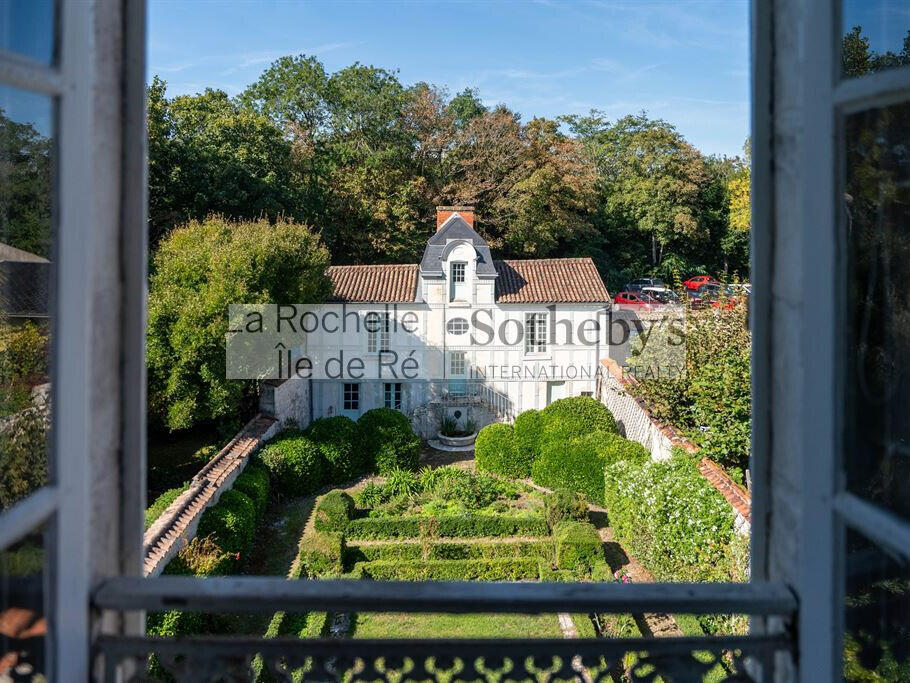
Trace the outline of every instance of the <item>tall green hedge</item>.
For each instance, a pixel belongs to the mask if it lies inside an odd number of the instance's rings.
[[[351,496],[342,490],[336,489],[329,492],[318,501],[314,513],[314,526],[317,531],[330,532],[344,532],[354,511],[354,502]]]
[[[529,473],[530,463],[522,459],[516,444],[512,425],[496,423],[485,426],[479,431],[475,444],[475,461],[478,469],[516,478],[526,477]]]
[[[554,531],[554,535],[556,543],[556,564],[558,569],[570,569],[580,572],[589,573],[595,565],[604,561],[602,542],[595,527],[590,523],[571,520],[565,520],[557,525]]]
[[[514,424],[514,433],[516,444],[521,460],[527,463],[528,469],[526,476],[530,473],[530,466],[539,455],[542,437],[542,421],[540,412],[531,408],[519,414],[516,418]]]
[[[621,461],[609,466],[605,480],[605,500],[613,530],[619,542],[661,581],[720,581],[741,580],[742,568],[737,566],[738,559],[734,542],[734,514],[726,500],[698,471],[695,459],[677,454],[670,461],[637,463],[629,461]]]
[[[370,469],[368,456],[358,438],[357,424],[345,415],[314,420],[305,431],[306,435],[316,443],[328,466],[328,476],[330,481],[338,483],[352,479]]]
[[[619,433],[613,414],[598,400],[589,396],[577,396],[557,400],[541,411],[542,428],[544,441],[558,440],[565,440],[598,431],[613,433]]]
[[[255,461],[248,464],[235,481],[232,488],[245,494],[253,501],[256,512],[257,521],[261,520],[268,505],[270,489],[268,468]]]
[[[553,489],[564,488],[583,493],[589,501],[599,504],[603,503],[605,468],[615,462],[626,459],[641,463],[648,459],[648,451],[642,446],[613,433],[600,431],[565,440],[552,440],[545,443],[539,456],[532,466],[532,479],[538,485]]]
[[[363,448],[370,468],[384,475],[395,469],[416,470],[418,466],[421,443],[420,439],[414,432],[406,416],[396,410],[389,408],[378,408],[367,411],[357,421],[359,447]]]
[[[260,460],[268,470],[274,486],[281,495],[288,497],[296,497],[311,494],[325,483],[328,472],[323,455],[317,444],[310,437],[295,429],[290,429],[283,432],[265,446],[261,453]]]
[[[221,549],[231,553],[245,553],[251,546],[256,525],[256,509],[252,500],[246,495],[238,491],[231,489],[223,492],[217,504],[204,512],[200,520],[197,535],[202,537],[211,536]]]

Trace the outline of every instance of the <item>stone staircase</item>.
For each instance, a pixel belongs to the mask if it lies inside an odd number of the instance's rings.
[[[229,489],[246,464],[250,456],[278,430],[276,419],[258,414],[215,456],[195,475],[188,489],[174,501],[145,533],[143,541],[143,573],[145,577],[159,575],[166,564],[194,536],[204,510],[215,504],[225,489]]]

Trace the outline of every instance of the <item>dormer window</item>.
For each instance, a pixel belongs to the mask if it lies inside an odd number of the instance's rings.
[[[467,301],[468,297],[466,277],[467,266],[467,262],[452,262],[450,265],[451,281],[450,290],[450,301]]]

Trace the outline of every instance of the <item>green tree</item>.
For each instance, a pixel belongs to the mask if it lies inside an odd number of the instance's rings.
[[[149,406],[154,420],[172,430],[188,428],[200,422],[235,419],[255,393],[252,381],[226,380],[225,341],[229,303],[310,303],[324,300],[331,288],[324,272],[329,262],[328,252],[314,233],[304,226],[281,220],[273,225],[262,219],[256,222],[235,222],[212,216],[201,222],[193,221],[172,231],[162,242],[154,258],[154,268],[149,291],[147,353],[149,381]]]
[[[5,115],[4,110],[0,107],[0,166],[3,170],[0,185],[0,242],[46,257],[50,256],[51,238],[51,141],[42,135],[29,123],[18,123]]]
[[[192,219],[200,220],[211,213],[222,213],[237,219],[250,219],[264,216],[273,220],[282,215],[297,216],[296,185],[291,156],[291,143],[268,116],[240,107],[222,91],[208,89],[201,95],[166,98],[164,81],[154,78],[149,90],[149,241],[154,247],[175,224]]]

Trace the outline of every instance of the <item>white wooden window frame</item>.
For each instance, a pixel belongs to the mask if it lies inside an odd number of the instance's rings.
[[[547,314],[544,312],[526,312],[524,322],[525,344],[525,355],[541,355],[547,353]]]
[[[847,525],[902,558],[910,561],[910,522],[846,490],[842,433],[847,361],[844,346],[847,313],[846,244],[844,228],[839,224],[838,197],[842,197],[845,173],[844,119],[848,114],[910,101],[910,66],[847,79],[841,77],[842,4],[839,0],[807,1],[803,26],[805,43],[803,118],[804,169],[814,170],[802,187],[803,216],[807,217],[804,240],[812,247],[803,250],[803,281],[823,284],[812,297],[812,306],[803,307],[804,345],[800,354],[804,364],[803,495],[803,528],[811,531],[803,535],[800,598],[801,680],[838,680],[842,677],[845,579],[845,535]]]
[[[144,336],[145,240],[142,230],[123,230],[121,247],[126,309],[122,326],[123,359],[120,380],[133,391],[123,392],[121,453],[123,500],[135,502],[124,511],[121,523],[121,574],[102,579],[91,597],[93,606],[141,624],[144,610],[177,606],[206,611],[272,611],[279,602],[285,609],[352,609],[472,612],[482,606],[485,611],[527,613],[554,611],[741,613],[757,615],[791,615],[796,604],[788,588],[763,581],[760,568],[750,584],[648,585],[586,584],[580,587],[522,583],[505,589],[495,584],[388,584],[380,595],[367,583],[314,582],[244,577],[199,580],[187,577],[138,578],[136,558],[140,557],[145,490],[144,473]],[[39,491],[4,515],[0,541],[8,546],[42,521],[56,520],[56,543],[51,550],[52,658],[65,672],[50,679],[85,680],[89,679],[90,626],[101,626],[101,615],[90,624],[90,577],[87,526],[112,521],[93,518],[89,470],[91,401],[87,359],[90,354],[92,313],[88,282],[93,272],[93,235],[85,233],[93,221],[92,190],[114,179],[93,179],[90,134],[100,123],[93,108],[94,52],[93,18],[101,3],[60,2],[61,66],[48,69],[0,54],[0,83],[54,95],[58,101],[58,198],[59,292],[55,351],[66,349],[67,360],[53,376],[55,408],[54,454],[65,445],[67,457],[56,463],[56,484]],[[130,180],[121,197],[120,217],[123,225],[145,225],[143,134],[144,126],[144,2],[138,1],[125,10],[125,106],[120,113],[135,145],[124,146],[122,175]],[[757,1],[753,7],[753,70],[760,94],[754,101],[758,124],[764,124],[770,97],[771,15],[769,4]],[[757,433],[754,440],[753,559],[765,556],[763,511],[767,510],[767,473],[763,474],[763,448],[769,448],[768,437]],[[756,286],[770,281],[769,249],[760,229],[771,219],[768,208],[756,207],[752,225],[758,226],[753,259]],[[760,341],[771,327],[756,314],[756,396],[767,400],[771,389],[762,378],[767,367]],[[756,162],[767,163],[771,148],[770,129],[755,132]],[[765,169],[756,168],[754,197],[771,191]],[[770,297],[756,293],[755,310],[770,314]],[[755,422],[756,433],[769,421],[758,401]]]
[[[390,314],[387,310],[382,312],[371,312],[367,314],[371,320],[367,329],[367,353],[377,353],[386,352],[391,350],[391,333]]]
[[[113,315],[89,295],[95,273],[113,264],[98,262],[96,243],[106,237],[95,227],[115,222],[121,227],[119,271],[123,297],[108,302],[119,307],[120,373],[118,388],[129,386],[120,406],[120,448],[126,453],[119,479],[122,497],[136,505],[122,511],[120,520],[110,520],[110,528],[118,530],[119,566],[122,576],[139,576],[145,487],[145,364],[144,360],[146,264],[145,45],[145,4],[111,2],[106,9],[94,2],[55,2],[55,62],[48,65],[0,49],[0,84],[54,98],[52,196],[55,275],[51,317],[51,363],[52,423],[47,457],[52,482],[13,506],[0,517],[0,548],[8,547],[45,523],[45,594],[49,631],[46,641],[46,673],[49,680],[89,680],[90,669],[92,565],[100,553],[91,558],[92,486],[90,465],[93,445],[92,363],[93,333],[105,333],[97,321]],[[119,153],[101,160],[94,142],[103,123],[101,112],[113,103],[118,119]],[[104,63],[96,34],[104,8],[120,19],[118,41]],[[111,192],[120,213],[98,220],[98,188]],[[124,615],[121,632],[142,632],[142,614]]]
[[[461,377],[466,375],[467,365],[467,355],[466,351],[451,351],[449,359],[449,371],[451,376],[456,377]]]

